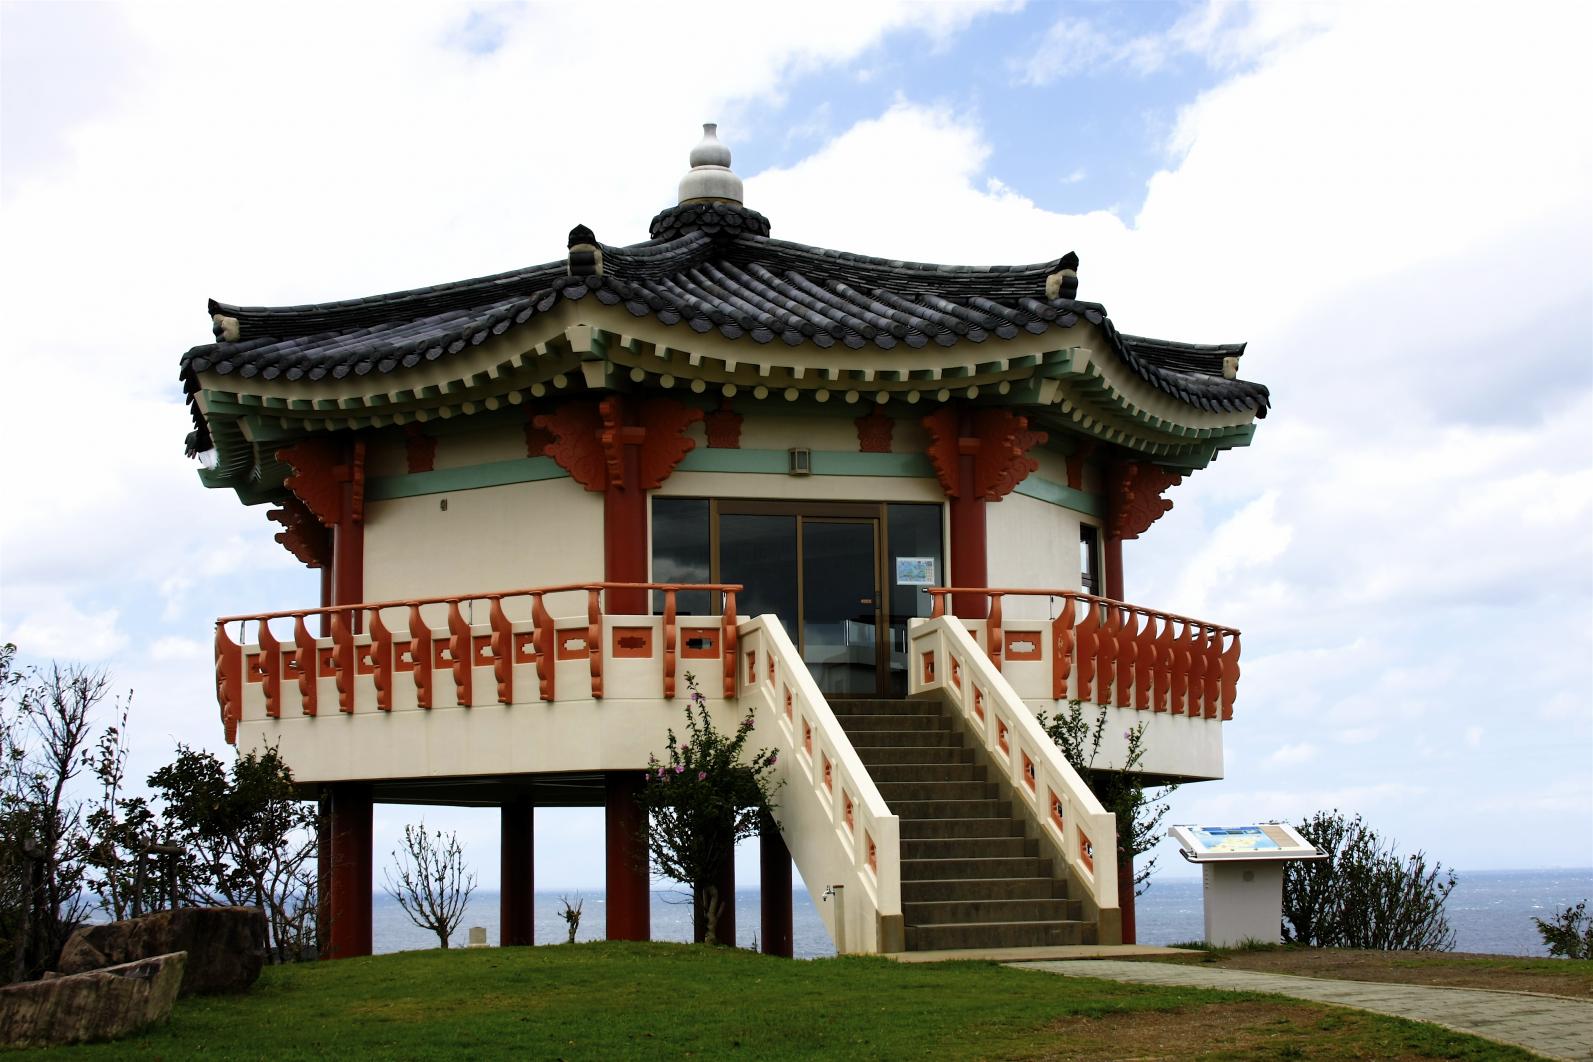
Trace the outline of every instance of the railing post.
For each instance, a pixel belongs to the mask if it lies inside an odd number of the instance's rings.
[[[723,696],[728,699],[736,697],[737,681],[737,642],[738,636],[736,612],[736,599],[734,590],[725,590],[723,593],[722,620]]]
[[[1238,631],[1233,631],[1231,647],[1223,654],[1223,667],[1221,697],[1221,719],[1228,720],[1232,719],[1237,684],[1240,674],[1239,662],[1240,650],[1240,635]]]
[[[677,605],[676,590],[672,587],[664,591],[664,604],[663,625],[664,629],[663,664],[663,695],[666,700],[675,698],[678,630],[676,613]]]
[[[280,644],[269,629],[269,621],[261,620],[258,638],[262,676],[262,685],[265,698],[267,718],[280,718],[280,701],[283,658]]]
[[[217,693],[221,711],[225,740],[230,744],[235,744],[238,723],[241,719],[242,675],[242,648],[230,638],[223,623],[218,622],[216,626],[215,645],[215,656],[217,672]]]
[[[993,592],[988,595],[990,603],[987,616],[986,644],[988,656],[997,671],[1002,671],[1004,636],[1002,628],[1002,593]]]
[[[490,599],[489,620],[491,627],[491,649],[493,656],[493,667],[499,703],[507,705],[513,703],[513,677],[514,657],[512,628],[502,607],[501,596],[494,596]]]
[[[555,696],[556,661],[555,656],[556,634],[552,619],[545,606],[542,593],[532,593],[533,642],[536,654],[536,664],[539,686],[539,694],[542,700],[551,702]]]
[[[330,626],[333,645],[334,680],[340,712],[351,715],[354,711],[354,648],[349,615],[346,611],[341,610],[333,613]]]
[[[417,706],[430,710],[433,706],[433,660],[431,631],[423,617],[418,603],[412,601],[409,605],[409,629],[411,637],[411,652],[412,676],[416,690]]]
[[[450,668],[456,689],[456,706],[467,708],[473,706],[473,666],[474,662],[473,639],[470,625],[466,623],[459,607],[459,599],[450,600],[448,617]]]
[[[294,615],[295,662],[298,670],[298,682],[301,698],[301,708],[305,716],[317,716],[318,701],[319,653],[315,641],[310,635],[306,627],[304,613]]]
[[[604,648],[602,634],[601,588],[588,588],[588,634],[587,639],[591,688],[591,696],[595,699],[601,699],[603,695],[603,660]]]
[[[1074,630],[1076,601],[1072,596],[1064,595],[1058,615],[1052,624],[1052,697],[1058,700],[1068,700],[1068,681],[1073,668],[1073,657],[1077,638]]]
[[[370,656],[378,711],[391,711],[393,703],[394,647],[391,633],[382,621],[379,609],[372,609],[369,627],[371,637]]]

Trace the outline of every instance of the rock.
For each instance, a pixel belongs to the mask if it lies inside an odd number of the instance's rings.
[[[181,995],[245,992],[257,979],[266,957],[266,919],[262,909],[250,907],[210,907],[167,910],[123,921],[81,927],[69,938],[57,965],[62,974],[74,974],[183,950],[188,956],[181,988]]]
[[[0,987],[0,1043],[15,1046],[43,1046],[116,1038],[168,1019],[184,978],[185,954],[177,952],[83,973]]]

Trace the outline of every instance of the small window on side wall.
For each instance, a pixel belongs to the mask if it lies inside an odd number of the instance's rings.
[[[1080,549],[1081,587],[1085,593],[1099,596],[1101,591],[1099,535],[1097,527],[1086,524],[1080,524]]]

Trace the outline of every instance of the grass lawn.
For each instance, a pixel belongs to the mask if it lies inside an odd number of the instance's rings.
[[[640,1059],[692,1057],[899,1059],[944,1058],[1530,1058],[1522,1052],[1426,1025],[1266,996],[1149,987],[1051,976],[976,962],[910,965],[865,956],[794,963],[737,950],[666,944],[595,943],[546,947],[412,952],[337,962],[268,968],[249,995],[180,1000],[169,1024],[137,1038],[36,1054],[80,1058],[419,1058]]]
[[[1233,949],[1205,949],[1197,955],[1163,957],[1157,961],[1216,964],[1225,968],[1362,981],[1506,990],[1593,999],[1593,961],[1437,952],[1394,952],[1276,946]]]

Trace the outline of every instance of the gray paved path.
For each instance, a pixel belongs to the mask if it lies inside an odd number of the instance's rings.
[[[1593,1002],[1500,991],[1336,980],[1164,963],[1103,960],[1017,962],[1011,966],[1076,977],[1093,977],[1155,985],[1236,990],[1279,994],[1311,1001],[1348,1006],[1392,1016],[1433,1023],[1492,1040],[1512,1044],[1551,1058],[1593,1061]]]

